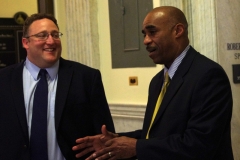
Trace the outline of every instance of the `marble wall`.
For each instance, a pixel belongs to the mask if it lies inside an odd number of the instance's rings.
[[[232,125],[232,143],[234,154],[235,160],[240,160],[240,118],[240,83],[233,83],[233,77],[232,64],[240,64],[240,47],[235,48],[233,47],[228,48],[227,46],[233,44],[240,44],[240,17],[239,19],[240,13],[240,0],[217,0],[215,8],[216,8],[216,14],[217,32],[216,32],[218,43],[217,47],[218,53],[218,61],[224,68],[227,73],[229,78],[231,82],[232,91],[233,95],[233,102]],[[239,57],[235,56],[239,54]]]
[[[65,0],[65,7],[67,23],[66,26],[66,35],[68,40],[67,43],[68,53],[68,58],[69,60],[73,60],[98,69],[100,68],[100,57],[99,48],[98,27],[97,13],[98,11],[97,4],[97,0]]]

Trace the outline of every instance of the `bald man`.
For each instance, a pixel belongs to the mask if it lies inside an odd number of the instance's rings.
[[[77,140],[78,145],[74,146],[73,150],[85,149],[75,156],[81,156],[89,152],[96,150],[88,159],[93,159],[98,158],[98,160],[108,159],[112,160],[117,159],[131,158],[141,160],[233,160],[230,132],[230,124],[232,113],[232,97],[230,84],[227,75],[221,66],[213,61],[202,55],[189,45],[188,32],[188,24],[183,12],[177,8],[169,6],[163,6],[154,9],[148,13],[144,20],[142,32],[144,36],[144,43],[151,59],[157,64],[163,64],[164,68],[154,76],[150,83],[148,101],[142,129],[131,132],[115,134],[107,131],[106,126],[102,126],[102,134],[83,138]],[[167,72],[171,81],[161,102],[157,103],[159,95],[163,86],[164,76]],[[152,118],[155,111],[156,117]],[[159,109],[154,108],[159,107]]]

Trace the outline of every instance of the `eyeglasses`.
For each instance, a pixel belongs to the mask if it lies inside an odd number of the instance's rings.
[[[46,32],[41,32],[39,33],[25,37],[26,38],[34,37],[40,40],[43,40],[44,41],[48,39],[49,35],[51,35],[51,37],[55,40],[59,40],[60,38],[63,34],[60,32],[54,32],[50,33]]]

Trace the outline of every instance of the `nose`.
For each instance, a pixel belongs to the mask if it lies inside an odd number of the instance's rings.
[[[149,45],[147,44],[151,43],[152,39],[147,35],[145,35],[143,43],[145,44],[143,45]]]
[[[54,43],[54,40],[51,34],[49,32],[47,39],[46,38],[46,43]]]

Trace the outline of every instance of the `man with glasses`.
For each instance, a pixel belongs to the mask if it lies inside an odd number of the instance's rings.
[[[23,27],[23,34],[22,43],[27,52],[26,61],[8,67],[4,69],[0,70],[0,159],[9,160],[17,159],[22,160],[36,159],[43,160],[69,160],[76,159],[75,153],[72,148],[76,143],[77,138],[101,133],[100,129],[103,124],[107,125],[109,130],[114,132],[114,127],[105,95],[100,72],[97,70],[76,62],[66,60],[61,57],[62,46],[61,45],[61,36],[63,35],[59,30],[57,21],[52,15],[39,13],[40,14],[34,14],[27,18]]]

